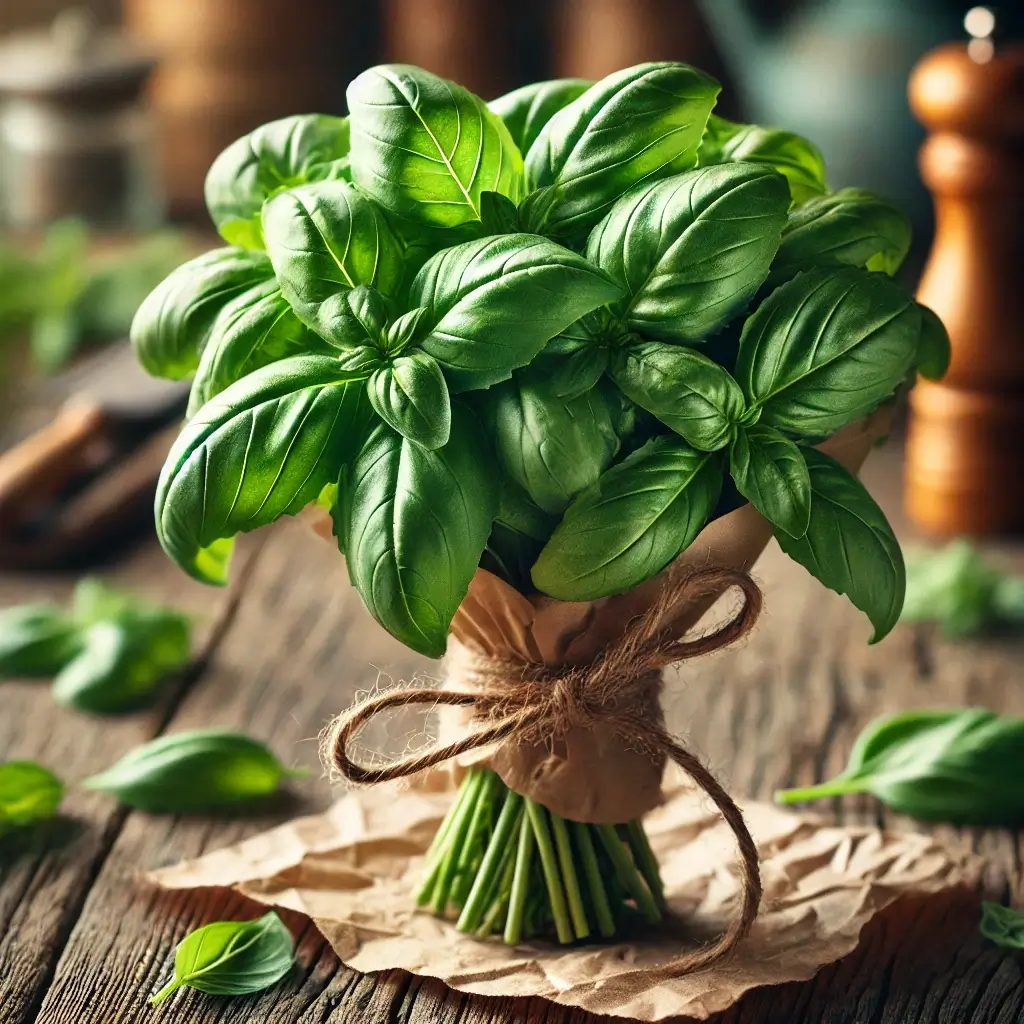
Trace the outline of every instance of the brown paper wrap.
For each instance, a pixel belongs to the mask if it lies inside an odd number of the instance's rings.
[[[479,569],[452,623],[446,675],[448,689],[461,689],[465,679],[466,649],[490,658],[551,667],[590,664],[601,650],[617,642],[628,624],[649,609],[665,582],[667,573],[710,567],[750,569],[772,537],[772,527],[752,506],[746,505],[708,524],[669,570],[629,592],[590,602],[561,602],[542,594],[524,595],[488,571]],[[664,758],[630,746],[610,723],[572,729],[553,741],[524,745],[511,738],[488,750],[463,756],[461,764],[481,762],[496,770],[508,787],[538,802],[562,817],[583,822],[620,823],[640,817],[660,804]],[[819,446],[856,474],[875,442],[889,431],[894,410],[891,403]],[[662,624],[679,632],[696,625],[718,596],[714,594],[678,605]],[[442,744],[465,732],[467,713],[440,708],[440,737]],[[639,708],[653,723],[662,721],[659,686],[652,685]]]
[[[835,827],[762,803],[745,803],[742,808],[761,855],[765,894],[761,915],[731,958],[709,970],[680,977],[667,975],[674,959],[720,932],[734,910],[740,884],[732,865],[734,839],[715,812],[669,773],[665,803],[647,817],[644,826],[660,863],[670,911],[668,925],[612,944],[565,948],[541,943],[511,947],[461,934],[451,924],[415,909],[414,894],[426,849],[450,802],[449,794],[388,784],[348,794],[323,815],[297,820],[228,848],[155,873],[151,880],[170,889],[228,885],[259,902],[297,911],[311,918],[343,961],[361,972],[397,968],[436,978],[461,991],[494,996],[539,996],[564,1005],[646,1021],[681,1015],[704,1019],[729,1007],[751,988],[810,979],[823,966],[853,952],[864,924],[904,895],[932,893],[977,882],[981,863],[971,855],[949,853],[929,837],[860,827]]]

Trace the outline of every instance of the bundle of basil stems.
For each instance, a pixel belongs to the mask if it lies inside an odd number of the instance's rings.
[[[749,501],[772,523],[783,550],[868,615],[879,640],[899,618],[905,579],[901,553],[885,517],[857,480],[814,445],[892,398],[917,372],[941,377],[949,346],[940,321],[891,281],[910,244],[907,218],[883,199],[858,189],[829,192],[818,149],[790,132],[728,122],[712,113],[720,86],[696,67],[667,62],[638,65],[594,83],[567,79],[528,86],[488,103],[458,85],[411,66],[387,65],[365,71],[348,88],[349,117],[297,116],[266,125],[229,147],[212,166],[205,185],[208,209],[227,245],[180,267],[143,303],[131,331],[138,358],[152,374],[194,379],[189,420],[168,458],[155,501],[158,535],[169,556],[200,581],[225,583],[234,537],[317,503],[330,511],[352,582],[377,621],[411,649],[436,658],[445,652],[450,623],[477,569],[485,568],[524,592],[583,602],[630,590],[659,573],[693,542],[707,522]],[[639,821],[598,826],[568,821],[508,789],[493,771],[471,769],[434,845],[420,899],[470,932],[502,931],[507,941],[554,932],[560,941],[614,933],[629,913],[654,923],[661,916],[662,883]]]

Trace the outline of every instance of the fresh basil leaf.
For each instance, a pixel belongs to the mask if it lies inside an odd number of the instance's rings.
[[[452,392],[486,387],[509,378],[513,369],[529,364],[549,340],[587,312],[615,298],[622,289],[580,256],[544,238],[522,234],[489,237],[462,244],[434,255],[418,273],[411,287],[411,305],[428,307],[430,329],[421,346],[440,363]]]
[[[519,231],[517,207],[511,200],[497,192],[485,191],[480,196],[482,231],[487,235],[515,233]]]
[[[826,436],[869,412],[893,394],[916,362],[921,319],[919,308],[903,290],[884,275],[856,268],[812,268],[773,291],[744,324],[735,375],[750,405],[760,407],[763,424],[805,436]]]
[[[921,317],[921,327],[917,351],[917,369],[920,374],[930,380],[936,381],[942,379],[949,367],[951,356],[950,340],[945,327],[940,318],[928,307],[918,304]]]
[[[903,212],[879,196],[861,189],[846,188],[831,194],[813,197],[790,213],[778,252],[772,265],[770,281],[773,288],[812,266],[841,264],[883,271],[891,276],[898,270],[908,252],[911,240],[910,220]]]
[[[1018,767],[1024,757],[1024,719],[998,716],[988,709],[970,709],[913,711],[877,720],[866,728],[854,745],[847,768],[834,779],[819,785],[776,793],[776,801],[786,804],[853,793],[870,793],[898,813],[925,820],[943,821],[958,825],[1017,826],[1024,820],[1024,789],[1019,784]]]
[[[211,923],[192,932],[176,947],[174,978],[150,998],[150,1004],[157,1007],[180,988],[187,987],[211,995],[243,995],[262,991],[276,984],[288,974],[294,962],[294,941],[289,931],[275,912],[271,911],[257,920],[245,922],[224,921]]]
[[[782,174],[788,180],[793,204],[799,205],[827,191],[825,164],[820,151],[808,140],[791,132],[755,125],[734,123],[712,114],[708,120],[708,130],[700,149],[699,162],[701,166],[729,162],[740,161],[766,164]]]
[[[338,365],[341,371],[347,375],[368,378],[379,368],[384,365],[385,356],[377,346],[365,344],[357,347],[343,351],[338,358]]]
[[[551,393],[558,398],[569,400],[579,397],[595,387],[609,366],[610,360],[610,351],[606,346],[593,345],[562,357],[541,355],[534,364],[547,379]]]
[[[487,103],[489,109],[501,118],[520,152],[526,154],[542,129],[557,112],[581,95],[594,83],[587,79],[567,78],[539,82],[520,87]]]
[[[352,317],[356,320],[371,343],[379,344],[385,333],[390,315],[387,299],[374,287],[367,285],[359,285],[346,293],[345,302]]]
[[[721,488],[722,474],[718,457],[696,451],[680,438],[667,436],[655,438],[603,474],[598,482],[579,495],[567,511],[534,565],[531,578],[539,590],[562,601],[588,601],[629,590],[660,572],[697,537],[715,506]]]
[[[189,661],[191,628],[187,617],[171,610],[138,608],[110,620],[97,622],[83,631],[81,650],[54,679],[53,696],[58,703],[81,710],[99,713],[114,713],[139,707],[151,701],[167,677],[183,668]]]
[[[264,744],[240,733],[215,729],[199,729],[161,736],[134,749],[105,771],[86,779],[82,784],[87,788],[108,793],[126,805],[152,813],[188,813],[204,811],[250,801],[275,793],[284,779],[303,774],[286,769]]]
[[[155,376],[184,380],[195,372],[215,320],[223,307],[235,297],[255,285],[274,278],[272,266],[264,254],[249,252],[239,248],[220,248],[199,256],[177,268],[158,285],[141,304],[131,324],[130,337],[136,357],[146,371]]]
[[[206,177],[204,191],[207,208],[221,236],[229,243],[249,249],[262,249],[264,245],[260,214],[264,202],[282,191],[311,182],[349,178],[349,124],[347,118],[318,114],[292,116],[267,123],[232,143],[213,162]]]
[[[578,244],[621,195],[637,184],[667,177],[694,168],[702,133],[721,86],[713,78],[688,65],[671,62],[644,63],[606,76],[560,110],[545,124],[525,157],[528,188],[534,191],[520,207],[527,229]]]
[[[271,279],[245,291],[224,306],[214,323],[201,357],[189,398],[188,417],[192,417],[203,404],[246,375],[261,367],[289,356],[318,352],[329,354],[333,349],[298,319],[282,294],[275,279]]]
[[[167,457],[157,488],[156,507],[157,534],[166,552],[187,572],[205,583],[226,582],[225,551],[210,546],[299,511],[315,500],[325,485],[336,480],[341,461],[362,443],[368,424],[365,376],[342,370],[336,358],[320,355],[290,357],[253,371],[208,402],[182,431]]]
[[[981,918],[979,929],[981,935],[1002,949],[1024,950],[1024,912],[988,901],[983,901]]]
[[[349,86],[347,94],[352,126],[352,178],[384,206],[401,216],[429,227],[452,228],[481,219],[481,193],[495,191],[518,203],[523,189],[522,158],[500,118],[489,110],[482,99],[462,87],[419,68],[394,64],[377,66],[360,74]]]
[[[74,621],[58,606],[45,603],[34,603],[0,610],[0,677],[48,677],[57,672],[75,656],[80,646],[78,629]]]
[[[534,590],[530,576],[530,571],[545,542],[517,531],[497,520],[492,525],[492,529],[480,561],[480,567],[504,580],[521,593],[529,593]]]
[[[701,354],[679,346],[657,342],[645,342],[620,350],[612,366],[611,377],[630,400],[649,412],[699,450],[713,451],[728,445],[745,410],[743,395],[738,385],[728,372]]]
[[[500,484],[499,504],[496,522],[500,522],[514,532],[535,540],[546,541],[550,536],[557,522],[557,518],[545,512],[534,502],[523,488],[508,476],[503,476]]]
[[[698,169],[637,188],[618,200],[589,236],[586,257],[624,286],[626,294],[613,308],[628,329],[662,340],[689,344],[700,342],[745,308],[767,276],[786,218],[790,195],[784,179],[772,170],[755,164],[729,164]]]
[[[429,310],[425,307],[418,307],[404,313],[388,326],[384,336],[384,350],[390,354],[399,354],[411,345],[418,343],[422,338],[423,333],[429,329]]]
[[[407,354],[398,356],[373,372],[368,383],[369,401],[379,416],[395,430],[406,438],[432,450],[442,447],[449,439],[451,423],[450,399],[443,375],[436,361],[423,351],[412,350]]]
[[[599,347],[614,340],[618,344],[625,343],[619,327],[606,306],[591,311],[569,325],[557,335],[549,340],[542,351],[546,355],[571,355],[583,350]]]
[[[802,449],[812,485],[809,525],[805,535],[798,539],[781,530],[776,532],[776,538],[784,552],[803,566],[828,588],[848,597],[852,604],[866,614],[874,627],[871,643],[876,643],[889,633],[900,617],[906,586],[906,573],[901,549],[884,514],[861,483],[834,460],[814,449]]]
[[[540,372],[520,372],[509,382],[493,388],[489,394],[494,443],[503,468],[529,495],[540,508],[553,515],[563,512],[578,493],[595,482],[612,462],[620,447],[610,410],[601,389],[595,388],[572,399],[559,398]]]
[[[9,829],[23,826],[52,817],[57,811],[63,797],[64,787],[60,780],[52,773],[38,764],[28,761],[0,762],[0,836]]]
[[[281,290],[301,321],[339,348],[351,345],[351,307],[346,294],[360,285],[370,285],[387,295],[394,294],[400,285],[403,269],[402,251],[373,200],[353,184],[341,180],[304,186],[281,193],[266,204],[262,215],[267,247]]]
[[[383,423],[375,429],[354,462],[343,490],[343,510],[340,519],[346,538],[344,546],[350,577],[372,615],[396,638],[414,650],[430,657],[440,657],[445,651],[450,622],[465,595],[485,547],[497,509],[498,488],[479,424],[464,407],[453,405],[450,441],[433,452],[403,438]]]
[[[804,537],[808,529],[811,511],[811,484],[809,471],[800,449],[773,428],[758,424],[739,428],[730,450],[730,472],[739,491],[774,526],[796,538]]]

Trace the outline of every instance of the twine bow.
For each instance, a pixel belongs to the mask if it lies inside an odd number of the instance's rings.
[[[551,667],[495,658],[480,658],[473,672],[474,681],[484,684],[479,692],[416,688],[393,689],[353,707],[330,726],[323,748],[329,760],[343,777],[355,783],[375,784],[409,776],[474,750],[507,739],[524,745],[561,737],[571,728],[599,723],[612,728],[627,743],[674,761],[714,803],[736,838],[743,871],[743,895],[740,912],[717,942],[673,963],[671,974],[683,974],[706,967],[730,953],[749,930],[756,917],[762,893],[757,850],[738,806],[705,766],[658,722],[633,710],[638,698],[650,690],[653,675],[670,665],[718,651],[736,642],[750,631],[761,612],[761,591],[747,573],[738,570],[710,568],[695,571],[667,584],[649,610],[630,623],[621,638],[604,649],[592,663],[580,666]],[[364,724],[385,710],[418,704],[470,707],[483,726],[452,743],[378,767],[360,764],[349,756],[348,747]],[[690,640],[661,624],[674,609],[701,596],[720,595],[733,586],[742,591],[743,603],[734,616],[711,632]]]

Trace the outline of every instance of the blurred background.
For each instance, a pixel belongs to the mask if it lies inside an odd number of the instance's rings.
[[[980,64],[996,45],[1021,38],[1024,4],[987,9],[964,29],[969,4],[948,0],[524,0],[508,5],[485,0],[96,0],[71,8],[62,0],[3,0],[0,17],[0,449],[53,423],[56,408],[84,385],[76,367],[103,343],[124,338],[140,299],[172,268],[197,251],[218,244],[203,210],[202,183],[211,161],[230,142],[267,120],[299,112],[344,113],[346,83],[363,68],[384,60],[417,64],[462,83],[489,99],[528,81],[565,76],[593,78],[648,59],[674,59],[697,64],[723,81],[718,112],[730,118],[784,127],[810,137],[824,151],[832,189],[855,185],[875,190],[907,209],[915,225],[915,245],[901,275],[915,288],[933,241],[933,198],[922,182],[916,157],[926,133],[908,103],[908,82],[915,64],[942,43],[964,47],[973,33]],[[146,390],[120,360],[105,370],[108,380],[130,382],[129,408],[120,407],[119,441],[108,437],[82,460],[109,460],[113,449],[174,423],[183,396]],[[97,416],[60,421],[29,455],[41,466],[96,428]],[[24,469],[24,454],[0,463],[0,562],[7,561],[3,541],[12,476]],[[141,501],[134,491],[113,491],[107,502]],[[934,96],[950,91],[938,73]],[[91,364],[90,389],[103,389]],[[151,468],[134,470],[136,486]]]

